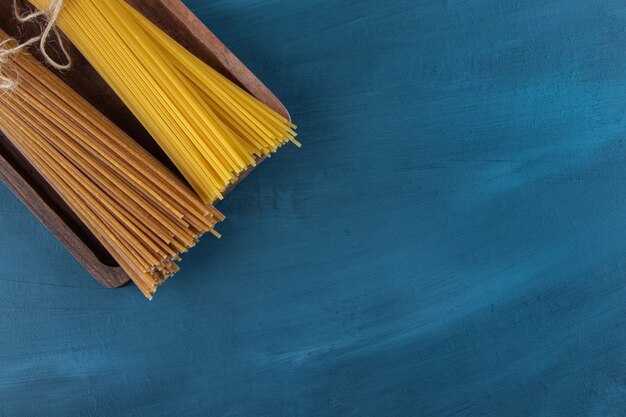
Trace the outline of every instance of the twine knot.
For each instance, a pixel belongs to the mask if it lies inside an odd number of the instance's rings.
[[[47,9],[35,11],[24,15],[20,15],[17,0],[14,0],[14,13],[17,20],[22,23],[30,22],[40,17],[44,17],[47,22],[45,27],[40,36],[33,37],[21,44],[11,47],[7,45],[18,42],[12,38],[7,39],[0,43],[0,91],[9,91],[16,87],[17,81],[12,79],[3,73],[2,69],[10,60],[10,56],[18,53],[29,46],[39,42],[39,48],[43,56],[46,63],[58,70],[66,70],[71,68],[73,63],[71,56],[67,50],[65,43],[58,30],[56,24],[63,6],[63,0],[51,0]],[[46,48],[51,32],[55,35],[58,40],[60,49],[65,57],[66,63],[61,63],[52,58],[47,52]]]
[[[0,91],[8,90],[9,91],[15,88],[17,84],[17,80],[5,75],[2,71],[3,66],[9,62],[10,62],[10,56],[19,52],[38,41],[38,38],[33,38],[19,45],[16,40],[12,38],[10,38],[0,42]],[[12,47],[7,46],[12,43],[18,44]]]

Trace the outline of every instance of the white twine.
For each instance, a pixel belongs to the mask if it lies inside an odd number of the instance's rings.
[[[23,16],[19,14],[17,0],[14,0],[14,12],[17,19],[23,23],[31,21],[42,16],[46,18],[47,22],[44,30],[40,36],[33,38],[27,42],[39,40],[41,53],[47,63],[56,69],[61,70],[66,70],[72,67],[72,59],[65,46],[63,39],[60,34],[56,25],[58,19],[63,6],[63,0],[51,0],[47,9],[33,12]],[[65,56],[67,63],[63,64],[56,61],[50,57],[46,50],[46,46],[48,42],[49,36],[53,31],[58,40],[61,50]]]
[[[7,47],[10,43],[14,43],[18,42],[14,38],[9,38],[0,43],[0,91],[12,91],[16,86],[18,81],[3,73],[3,66],[9,62],[12,55],[18,53],[27,47],[37,42],[40,39],[33,38],[21,44],[19,44],[13,47]]]
[[[62,38],[56,26],[57,21],[63,5],[63,0],[51,0],[47,9],[29,13],[25,15],[20,15],[17,0],[14,0],[14,10],[15,16],[19,22],[24,23],[29,22],[42,16],[46,18],[47,23],[41,35],[33,37],[21,44],[11,47],[6,47],[11,43],[18,42],[14,39],[10,38],[0,43],[0,90],[11,90],[16,87],[17,82],[2,72],[3,66],[9,62],[12,55],[20,52],[27,47],[39,42],[39,47],[46,63],[58,70],[66,70],[72,67],[73,62]],[[66,58],[67,64],[60,63],[53,59],[48,53],[46,49],[49,37],[52,32],[58,40],[60,48]]]

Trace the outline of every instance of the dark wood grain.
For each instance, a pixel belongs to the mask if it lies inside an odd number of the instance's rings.
[[[112,257],[54,190],[19,153],[10,143],[6,137],[0,133],[0,177],[4,182],[91,274],[99,283],[112,288],[124,285],[130,280]],[[130,4],[197,56],[281,114],[289,118],[289,114],[282,104],[228,49],[180,0],[127,0]],[[181,175],[138,121],[79,52],[72,46],[71,51],[75,64],[71,70],[56,74],[76,91],[120,127],[182,179]],[[36,33],[39,27],[35,24],[18,27],[12,11],[12,0],[0,0],[0,27],[14,37],[25,39]],[[249,174],[249,169],[240,176],[239,182]]]

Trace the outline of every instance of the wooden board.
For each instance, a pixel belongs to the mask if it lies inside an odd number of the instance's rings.
[[[5,183],[91,274],[94,278],[107,287],[119,287],[128,282],[129,278],[106,250],[68,207],[59,196],[10,143],[6,137],[0,133],[0,177]],[[248,91],[260,100],[287,118],[289,114],[282,104],[226,47],[180,0],[127,0],[130,4],[197,56]],[[182,179],[180,174],[137,120],[75,48],[70,48],[76,64],[69,72],[57,73],[64,81],[125,131]],[[38,31],[37,25],[28,25],[18,30],[12,9],[13,0],[0,0],[0,27],[12,36],[25,39]],[[239,182],[249,174],[250,170],[240,175]]]

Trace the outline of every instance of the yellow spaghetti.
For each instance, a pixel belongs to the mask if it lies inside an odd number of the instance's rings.
[[[222,198],[223,191],[260,158],[271,154],[289,140],[298,145],[294,125],[197,58],[122,0],[65,0],[58,21],[58,25],[146,128],[178,168],[201,198],[208,203]],[[49,6],[50,0],[29,0],[41,11]]]
[[[0,94],[0,128],[15,147],[47,181],[114,258],[136,284],[146,297],[150,298],[160,284],[178,270],[177,261],[207,231],[219,236],[213,227],[224,218],[216,209],[204,203],[153,157],[31,56],[23,53],[12,56],[6,73],[19,81],[13,90]],[[4,32],[0,31],[0,42],[8,38]]]

